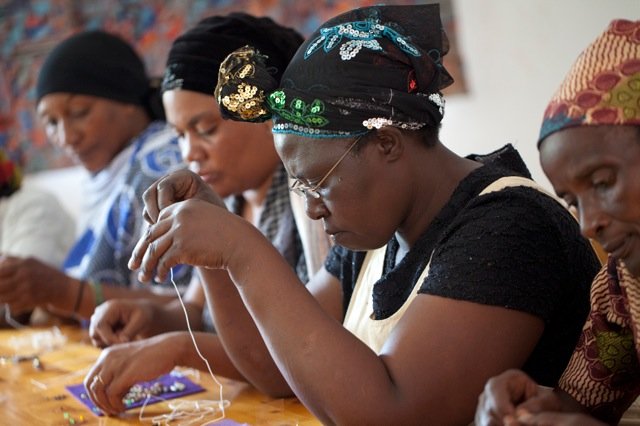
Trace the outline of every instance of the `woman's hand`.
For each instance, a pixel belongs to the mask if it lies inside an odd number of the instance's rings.
[[[182,337],[174,334],[162,334],[152,338],[129,343],[115,345],[103,350],[95,365],[91,369],[85,378],[84,383],[87,393],[96,406],[108,415],[116,415],[126,409],[122,399],[133,385],[139,382],[152,380],[163,374],[170,372],[177,364],[178,350],[185,346],[185,342],[175,342],[176,338]]]
[[[150,223],[156,223],[159,215],[162,210],[176,203],[191,199],[195,199],[207,202],[224,208],[224,203],[212,189],[196,174],[187,170],[179,170],[165,176],[158,180],[147,189],[143,195],[143,199],[145,204],[144,213],[144,218]]]
[[[69,296],[70,284],[71,279],[62,272],[34,258],[23,258],[7,256],[0,258],[0,303],[8,304],[13,315],[29,312],[38,306],[46,307],[50,306],[60,307],[62,302]],[[66,303],[73,305],[73,301]]]
[[[250,245],[250,241],[244,239],[244,234],[251,232],[258,232],[251,224],[217,205],[197,199],[190,199],[182,202],[175,203],[163,209],[158,216],[156,223],[150,225],[145,235],[138,242],[132,253],[128,266],[132,269],[140,269],[139,279],[144,282],[151,280],[155,276],[160,280],[165,280],[172,266],[185,264],[213,269],[226,268],[228,259],[232,258],[237,247]]]
[[[506,425],[513,419],[516,412],[516,406],[520,403],[529,399],[537,395],[539,390],[537,383],[530,378],[523,372],[519,370],[508,370],[503,373],[490,379],[486,384],[483,392],[480,396],[475,418],[476,425],[481,426],[493,426]]]
[[[89,330],[89,334],[94,345],[102,348],[116,344],[129,342],[133,340],[137,337],[147,337],[151,334],[150,331],[154,317],[154,310],[153,301],[142,299],[118,299],[108,301],[97,307],[92,316]]]
[[[606,426],[606,423],[603,423],[587,415],[583,414],[571,413],[545,412],[536,414],[532,414],[521,412],[514,423],[509,423],[509,425],[524,425],[547,426]]]

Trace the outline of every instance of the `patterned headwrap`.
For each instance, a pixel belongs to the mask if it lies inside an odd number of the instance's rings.
[[[223,16],[213,16],[205,18],[174,41],[169,52],[161,91],[180,89],[198,92],[212,96],[216,87],[218,71],[221,63],[229,53],[250,43],[269,57],[268,65],[270,71],[274,73],[276,78],[280,79],[281,75],[303,40],[302,36],[293,29],[280,25],[267,17],[256,17],[238,12]]]
[[[617,125],[640,125],[640,21],[613,20],[604,33],[582,52],[574,64],[560,87],[553,97],[545,111],[538,144],[550,134],[569,127],[612,124]]]
[[[418,129],[426,126],[437,127],[444,115],[444,100],[439,90],[454,82],[440,61],[448,50],[448,41],[441,25],[438,4],[413,6],[376,6],[356,9],[336,17],[323,24],[300,48],[285,71],[280,83],[274,80],[265,69],[266,58],[259,48],[247,46],[231,54],[221,66],[216,95],[224,117],[243,121],[263,121],[272,117],[274,121],[273,133],[291,133],[312,137],[342,137],[362,134],[371,129],[389,125],[409,129]]]
[[[0,198],[9,196],[20,188],[22,176],[20,169],[16,164],[9,159],[3,150],[0,150]]]

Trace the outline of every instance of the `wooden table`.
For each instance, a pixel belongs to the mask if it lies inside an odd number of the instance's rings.
[[[35,366],[31,360],[17,362],[12,359],[0,359],[0,425],[111,425],[140,424],[140,409],[132,409],[116,417],[97,417],[67,391],[65,386],[82,382],[84,376],[99,354],[99,350],[89,344],[86,331],[70,326],[62,326],[58,329],[67,342],[54,348],[34,349],[40,352],[40,367]],[[226,419],[253,425],[320,425],[319,421],[313,417],[297,399],[271,399],[246,384],[218,377],[223,386],[223,398],[231,402],[226,411]],[[31,328],[19,330],[0,330],[0,356],[30,355],[34,353],[33,339],[39,337],[48,338],[57,334],[54,328]],[[189,400],[218,400],[219,390],[208,373],[200,372],[198,376],[188,377],[205,388],[206,392],[183,397]],[[144,410],[144,418],[170,413],[167,401],[147,406]],[[55,343],[56,339],[39,339],[34,346]],[[197,425],[206,424],[215,419],[215,414],[192,424]],[[169,424],[178,426],[178,420]],[[150,420],[142,423],[152,424]]]

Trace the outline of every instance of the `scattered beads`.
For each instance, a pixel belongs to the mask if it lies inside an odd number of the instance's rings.
[[[153,396],[157,396],[162,394],[182,392],[186,387],[185,384],[179,381],[174,381],[171,385],[167,386],[160,382],[156,382],[150,385],[137,384],[131,387],[127,394],[122,399],[123,403],[128,407]]]

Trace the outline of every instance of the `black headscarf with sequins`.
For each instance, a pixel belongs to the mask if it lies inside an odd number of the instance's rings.
[[[292,29],[278,24],[268,17],[257,17],[240,12],[222,16],[213,16],[205,18],[174,41],[168,55],[162,87],[162,91],[178,89],[194,91],[213,96],[217,81],[218,71],[221,63],[230,52],[248,44],[255,46],[268,57],[267,64],[271,72],[278,81],[290,60],[304,39],[299,33]]]
[[[231,55],[221,66],[217,94],[226,118],[257,121],[274,118],[273,133],[291,133],[314,137],[341,137],[361,134],[371,129],[388,125],[410,129],[438,126],[444,114],[444,101],[439,90],[450,85],[453,80],[440,61],[448,50],[448,41],[442,27],[438,4],[411,6],[373,6],[353,10],[327,21],[302,45],[285,71],[279,85],[264,78],[262,52],[258,46],[253,50],[246,48]]]

